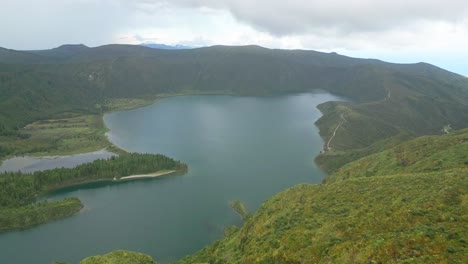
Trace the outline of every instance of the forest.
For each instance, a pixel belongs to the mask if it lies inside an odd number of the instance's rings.
[[[55,219],[75,213],[81,209],[81,202],[77,199],[50,202],[46,201],[35,204],[35,200],[51,191],[70,186],[94,181],[119,179],[121,177],[136,174],[143,174],[152,173],[163,170],[187,171],[187,165],[175,160],[160,154],[149,154],[123,153],[117,157],[115,156],[109,159],[99,159],[92,162],[80,165],[74,168],[59,168],[31,173],[13,172],[6,172],[0,173],[0,227],[0,231],[7,231],[10,229],[19,229],[31,226],[29,222],[25,221],[25,226],[18,226],[18,222],[12,221],[12,219],[26,219],[33,218],[39,221],[35,224],[46,222],[50,219]]]

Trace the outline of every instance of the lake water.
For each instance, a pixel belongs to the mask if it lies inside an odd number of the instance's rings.
[[[65,168],[72,168],[78,165],[85,163],[91,162],[97,159],[106,159],[111,157],[115,155],[115,154],[104,149],[103,150],[92,152],[87,153],[63,156],[56,156],[34,157],[25,156],[23,157],[15,157],[4,161],[0,166],[0,172],[11,171],[20,171],[25,173],[56,168],[64,167]]]
[[[158,262],[167,263],[198,250],[222,237],[223,227],[241,223],[239,216],[234,213],[229,204],[233,200],[243,200],[252,212],[264,201],[279,191],[300,183],[320,183],[325,175],[314,163],[313,159],[324,146],[314,122],[322,115],[315,107],[322,102],[341,99],[325,92],[284,96],[269,97],[191,96],[167,98],[147,107],[105,115],[105,122],[110,130],[109,137],[116,145],[129,151],[138,152],[161,153],[186,162],[189,167],[188,173],[184,175],[105,186],[93,185],[56,194],[51,198],[56,199],[72,196],[79,197],[86,207],[78,215],[24,231],[12,232],[0,235],[0,263],[48,263],[58,260],[76,263],[87,256],[105,253],[117,249],[126,249],[151,254]]]

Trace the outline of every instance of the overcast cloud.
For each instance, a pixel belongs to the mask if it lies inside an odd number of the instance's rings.
[[[468,1],[464,0],[326,0],[291,0],[287,1],[265,0],[248,1],[244,0],[104,0],[0,0],[0,46],[15,49],[42,49],[55,47],[65,43],[83,43],[89,46],[95,46],[112,43],[131,43],[152,42],[198,46],[219,44],[232,45],[255,44],[273,48],[296,48],[338,52],[344,54],[362,57],[374,57],[397,62],[410,62],[427,61],[468,76]]]
[[[451,0],[447,1],[435,0],[312,0],[290,0],[286,1],[256,0],[182,0],[162,1],[140,0],[141,5],[145,7],[153,5],[157,6],[166,5],[176,5],[197,8],[206,7],[216,9],[227,10],[239,20],[245,22],[279,36],[310,32],[319,33],[327,32],[330,28],[340,33],[345,33],[390,30],[397,27],[404,27],[409,23],[432,21],[444,21],[450,23],[456,23],[466,18],[468,11],[468,4],[466,0]]]

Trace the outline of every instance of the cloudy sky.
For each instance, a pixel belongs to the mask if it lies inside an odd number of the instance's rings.
[[[328,52],[335,51],[341,54],[357,57],[370,57],[401,63],[425,61],[461,74],[468,76],[468,0],[239,0],[44,0],[0,0],[0,46],[13,49],[48,49],[67,43],[82,43],[91,47],[113,43],[125,43],[129,44],[150,43],[178,44],[194,46],[221,45],[241,45],[254,44],[272,48],[297,49],[310,49]]]

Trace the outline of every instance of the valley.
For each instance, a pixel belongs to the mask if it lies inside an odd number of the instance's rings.
[[[109,45],[92,48],[81,45],[65,45],[52,50],[22,51],[0,49],[0,160],[16,156],[64,155],[107,149],[125,157],[127,152],[162,153],[188,164],[188,173],[182,177],[170,177],[112,186],[95,183],[51,195],[53,200],[45,207],[57,219],[84,209],[78,215],[24,232],[7,233],[0,236],[0,247],[9,249],[4,261],[14,259],[19,263],[29,263],[18,250],[26,250],[43,261],[64,260],[76,262],[91,254],[101,254],[120,248],[141,251],[164,263],[309,263],[366,262],[370,263],[435,262],[462,263],[466,246],[466,185],[467,161],[466,128],[468,124],[468,82],[466,78],[425,63],[396,64],[370,59],[357,59],[331,53],[297,50],[276,50],[253,46],[232,47],[220,46],[186,50],[161,50],[129,45]],[[54,243],[71,236],[81,237],[74,229],[85,230],[91,223],[115,223],[85,232],[95,238],[96,244],[87,246]],[[229,207],[229,201],[244,201],[248,208],[259,209],[240,227],[224,232],[224,227],[241,224]],[[51,248],[34,248],[34,237],[45,237],[52,233],[62,234],[46,242]],[[118,176],[154,173],[156,169],[141,171],[136,162],[132,170]],[[167,209],[152,212],[148,219],[153,225],[133,215],[144,215],[152,207]],[[189,214],[198,225],[197,231],[187,229],[185,218]],[[22,208],[43,216],[47,213],[39,206]],[[129,253],[124,251],[106,256],[125,258]],[[123,208],[128,211],[120,221],[114,218]],[[56,214],[54,209],[66,207],[64,216]],[[44,187],[28,194],[41,194],[50,187]],[[25,186],[32,188],[41,187],[28,183],[30,176],[26,176]],[[151,228],[150,236],[135,226]],[[19,203],[29,206],[34,197],[26,195],[28,201]],[[138,199],[123,202],[120,198],[132,196]],[[172,96],[197,94],[219,94],[208,96]],[[17,181],[12,177],[2,177],[2,182]],[[116,227],[132,226],[114,233]],[[182,258],[213,242],[203,250]],[[211,185],[212,193],[201,191]],[[3,211],[5,215],[13,215],[12,211]],[[7,208],[12,204],[3,199]],[[124,221],[136,221],[130,226]]]

